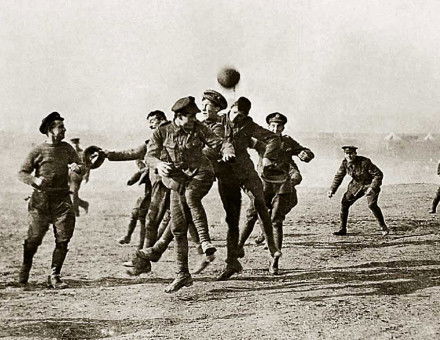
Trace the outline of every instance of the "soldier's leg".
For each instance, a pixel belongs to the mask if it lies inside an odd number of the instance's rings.
[[[241,231],[240,230],[240,235],[238,245],[239,250],[238,255],[239,258],[244,257],[244,251],[243,247],[247,240],[250,236],[254,228],[255,224],[258,219],[258,215],[256,210],[252,201],[250,201],[249,204],[248,208],[246,212],[246,220],[244,225]]]
[[[185,197],[188,209],[189,210],[185,213],[190,215],[191,221],[186,222],[192,222],[196,230],[196,235],[200,238],[200,242],[203,252],[208,256],[213,254],[216,250],[214,246],[211,243],[208,227],[208,223],[206,213],[201,200],[206,196],[212,186],[214,179],[213,173],[207,172],[197,176],[191,180],[185,192]]]
[[[49,227],[50,221],[47,209],[44,207],[47,202],[44,195],[35,191],[30,200],[28,206],[28,218],[29,222],[27,236],[23,245],[23,260],[18,279],[19,283],[24,284],[28,283],[29,275],[33,262],[33,258],[45,235]]]
[[[84,200],[83,200],[77,196],[78,202],[79,207],[83,208],[86,213],[88,213],[89,206],[89,202]]]
[[[440,186],[437,191],[436,195],[433,200],[432,202],[432,206],[430,212],[431,213],[436,213],[437,207],[440,201]]]
[[[165,213],[158,229],[158,237],[160,238],[163,233],[164,233],[168,226],[170,222],[171,218],[170,210],[168,209]]]
[[[189,272],[188,261],[188,240],[187,236],[188,232],[188,215],[186,214],[187,206],[185,195],[181,195],[172,189],[170,199],[171,217],[173,222],[171,229],[175,239],[175,244],[176,276],[175,280],[164,290],[168,293],[174,292],[185,286],[191,286],[193,282]]]
[[[62,267],[68,251],[68,245],[73,234],[75,225],[75,215],[73,211],[72,203],[69,196],[67,194],[65,197],[61,197],[53,200],[51,203],[54,210],[54,225],[55,247],[52,255],[51,274],[48,279],[48,282],[50,287],[59,289],[68,286],[61,280],[60,275]]]
[[[256,174],[248,178],[243,184],[243,188],[245,192],[253,203],[258,214],[263,228],[268,248],[271,255],[272,256],[276,255],[278,257],[281,255],[274,241],[273,230],[271,219],[266,203],[265,196],[263,190],[263,184],[259,178]]]
[[[226,280],[233,275],[242,271],[242,267],[238,259],[238,252],[237,254],[239,237],[239,223],[241,203],[241,193],[240,182],[233,176],[222,175],[218,177],[218,189],[226,215],[226,222],[228,226],[227,237],[227,248],[226,267],[216,280]]]
[[[138,249],[142,249],[143,248],[146,236],[146,217],[150,203],[150,195],[148,194],[143,197],[141,202],[139,206],[138,220],[140,225],[140,229],[139,240]]]
[[[145,247],[149,247],[153,246],[156,241],[158,237],[158,232],[159,226],[166,212],[169,208],[170,196],[170,190],[164,186],[160,180],[154,183],[152,190],[151,201],[147,215],[146,220],[146,230]]]
[[[383,214],[380,208],[377,203],[378,201],[379,194],[380,190],[376,190],[367,195],[367,200],[369,209],[371,210],[375,217],[379,225],[380,226],[384,236],[389,234],[389,230],[385,222]]]
[[[333,233],[335,235],[339,236],[343,236],[347,234],[347,226],[349,211],[350,207],[361,197],[363,196],[363,193],[359,193],[355,195],[351,192],[349,187],[349,190],[345,193],[344,194],[341,201],[340,222],[340,230]]]
[[[118,242],[121,244],[129,244],[131,240],[132,235],[134,231],[135,230],[139,215],[139,208],[142,197],[139,197],[136,202],[136,204],[131,213],[130,220],[127,228],[127,232],[125,236],[121,238]]]

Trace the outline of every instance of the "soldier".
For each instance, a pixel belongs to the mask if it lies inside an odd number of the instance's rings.
[[[246,97],[240,97],[231,107],[230,112],[221,118],[225,138],[232,144],[235,150],[234,162],[217,162],[216,175],[218,179],[218,187],[223,206],[226,212],[226,221],[228,225],[227,240],[227,252],[226,265],[217,280],[227,280],[233,275],[242,271],[242,267],[238,259],[239,224],[241,205],[241,188],[246,193],[252,202],[261,220],[272,261],[268,270],[272,273],[279,260],[281,253],[274,242],[271,219],[265,203],[262,183],[255,169],[247,149],[251,144],[253,138],[266,144],[261,166],[266,167],[277,159],[280,146],[280,141],[277,135],[253,122],[249,115],[251,103]]]
[[[28,235],[24,243],[23,263],[19,275],[19,284],[27,284],[32,264],[33,258],[50,224],[53,224],[55,237],[55,248],[52,256],[51,273],[48,278],[49,286],[56,289],[64,288],[68,286],[61,280],[60,274],[68,249],[68,245],[74,231],[75,223],[75,215],[69,194],[68,179],[68,169],[80,175],[85,174],[85,168],[81,163],[77,153],[71,145],[63,141],[66,130],[62,118],[58,112],[53,112],[43,119],[39,129],[41,133],[47,135],[47,141],[33,148],[22,165],[19,174],[19,179],[26,184],[31,185],[34,189],[28,205],[29,221]]]
[[[78,217],[80,216],[79,207],[83,208],[87,214],[89,207],[89,202],[82,200],[79,196],[79,192],[83,179],[87,184],[89,177],[90,173],[90,169],[87,169],[85,174],[82,176],[74,172],[69,171],[69,185],[72,197],[73,208],[76,216]],[[80,146],[80,138],[73,138],[69,141],[71,141],[75,150],[78,154],[81,161],[84,162],[83,150]]]
[[[286,135],[282,135],[287,121],[287,117],[279,112],[270,113],[266,118],[268,129],[278,135],[281,139],[281,149],[277,160],[270,166],[263,170],[261,165],[265,150],[266,144],[256,141],[254,146],[260,156],[259,167],[260,173],[262,180],[266,205],[270,210],[276,246],[281,250],[282,246],[283,232],[283,222],[288,212],[296,206],[298,201],[295,186],[301,183],[302,177],[299,170],[292,157],[297,156],[301,161],[308,162],[314,158],[314,154],[307,148],[300,145],[297,141]],[[244,256],[243,246],[251,233],[257,220],[258,216],[254,206],[251,203],[246,214],[247,218],[245,226],[240,234],[239,247],[240,257]],[[276,262],[273,269],[274,274],[278,274],[278,265]],[[259,238],[265,239],[263,231]]]
[[[341,223],[340,230],[333,233],[334,235],[343,236],[347,234],[347,223],[350,206],[356,202],[357,200],[365,195],[367,198],[368,206],[373,213],[379,224],[382,230],[382,235],[385,236],[389,234],[389,229],[385,223],[383,215],[381,210],[377,204],[381,183],[382,185],[383,174],[379,168],[371,162],[371,160],[365,157],[357,155],[357,147],[353,146],[342,146],[345,154],[345,158],[335,176],[331,187],[327,194],[330,199],[333,196],[342,182],[347,173],[352,179],[348,186],[347,192],[343,196],[341,204]]]
[[[433,200],[431,210],[428,212],[435,215],[436,211],[438,204],[440,201],[440,186],[437,191],[436,195]],[[437,171],[437,173],[440,177],[440,160],[438,166]]]
[[[159,180],[156,175],[149,173],[147,168],[143,162],[145,156],[147,151],[148,140],[136,148],[120,151],[113,151],[105,150],[106,157],[111,161],[119,161],[136,160],[143,170],[143,174],[139,174],[145,184],[144,195],[138,199],[136,206],[133,211],[129,224],[126,236],[118,241],[121,245],[129,242],[138,220],[140,223],[140,237],[138,249],[142,249],[146,239],[148,247],[156,241],[157,235],[157,228],[167,208],[166,204],[169,197],[160,190],[164,186],[158,183]],[[163,124],[168,123],[164,112],[157,110],[147,114],[147,121],[151,130],[154,130]],[[152,223],[156,221],[158,210],[160,210],[161,216],[157,223]]]
[[[175,250],[177,269],[177,278],[164,290],[169,293],[176,291],[185,286],[191,286],[193,282],[188,266],[188,222],[192,220],[199,235],[203,252],[208,256],[213,254],[216,250],[210,239],[206,214],[201,201],[209,191],[214,181],[214,175],[211,163],[202,152],[203,148],[207,146],[219,151],[223,141],[204,125],[196,120],[196,114],[200,111],[195,103],[194,97],[186,97],[178,100],[171,109],[175,114],[173,122],[156,130],[151,138],[146,157],[147,164],[152,168],[156,169],[165,185],[171,189],[170,205],[171,209],[172,231],[176,243]],[[222,153],[226,158],[232,156],[227,149],[223,149]],[[167,161],[163,161],[161,156],[164,152],[168,155]]]

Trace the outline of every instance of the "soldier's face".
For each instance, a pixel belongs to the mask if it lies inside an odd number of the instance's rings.
[[[196,114],[188,114],[184,115],[179,115],[179,116],[175,118],[175,123],[179,126],[183,127],[184,129],[189,130],[193,129],[196,119]]]
[[[245,115],[240,111],[239,111],[237,106],[233,105],[235,106],[232,106],[229,113],[229,117],[231,121],[233,121],[240,115]]]
[[[203,121],[215,115],[220,111],[218,107],[215,105],[209,100],[205,98],[205,99],[202,100],[202,113],[201,111],[198,115],[199,120],[202,121]]]
[[[51,129],[49,130],[49,134],[54,140],[59,141],[63,140],[65,137],[66,128],[65,127],[63,121],[59,120],[53,121]]]
[[[283,124],[279,122],[270,122],[268,126],[268,129],[273,132],[277,134],[277,135],[281,135],[284,130],[285,127],[284,124]]]
[[[347,161],[348,162],[352,162],[356,158],[357,152],[354,150],[346,150],[345,152],[344,150],[345,158]]]
[[[150,129],[153,130],[157,128],[160,125],[161,121],[157,116],[152,116],[147,119]]]

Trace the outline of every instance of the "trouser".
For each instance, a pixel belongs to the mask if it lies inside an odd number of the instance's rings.
[[[281,250],[283,238],[283,223],[287,214],[298,204],[296,188],[292,188],[292,192],[286,193],[276,193],[276,191],[268,189],[265,184],[264,189],[265,201],[270,213],[273,229],[274,238],[276,246]],[[240,234],[239,247],[243,247],[252,232],[259,215],[251,201],[246,213],[246,222]],[[264,235],[264,229],[260,230]]]
[[[437,191],[436,195],[433,200],[432,205],[432,211],[434,211],[435,212],[440,201],[440,186]]]
[[[55,248],[52,255],[52,262],[51,267],[54,274],[59,274],[68,251],[68,244],[73,234],[75,225],[75,216],[69,194],[67,190],[65,192],[49,193],[34,190],[28,205],[29,224],[27,237],[24,243],[24,259],[23,264],[31,266],[32,259],[38,248],[41,244],[50,224],[53,224],[53,228],[55,239]]]
[[[171,214],[171,230],[175,240],[176,273],[189,273],[188,262],[188,239],[187,237],[190,221],[192,221],[199,235],[201,242],[207,241],[210,242],[206,213],[201,201],[209,191],[213,184],[214,176],[211,172],[199,172],[199,174],[190,180],[184,193],[180,194],[172,189],[170,202]]]
[[[145,242],[144,247],[152,247],[158,238],[158,233],[159,227],[166,213],[170,206],[170,189],[166,188],[163,183],[159,180],[154,183],[152,187],[151,194],[151,200],[148,211],[146,217],[146,228]]]
[[[146,193],[145,195],[138,198],[135,207],[132,211],[130,220],[127,231],[126,237],[130,240],[136,226],[138,220],[140,224],[140,235],[138,249],[142,249],[145,241],[146,235],[146,217],[150,203],[151,196],[150,193]]]
[[[348,189],[343,196],[341,203],[341,211],[340,215],[341,223],[341,229],[347,229],[347,224],[350,206],[354,204],[357,200],[364,196],[368,186],[366,186],[354,191],[350,183]],[[366,196],[369,209],[371,210],[377,221],[381,228],[386,225],[384,219],[382,212],[377,203],[380,191],[379,187]]]
[[[254,206],[261,221],[269,250],[272,255],[279,250],[275,244],[273,234],[271,219],[269,212],[266,206],[262,182],[254,170],[246,179],[239,179],[236,175],[225,173],[219,173],[218,180],[218,187],[220,195],[226,214],[226,222],[228,226],[227,237],[227,254],[226,263],[233,263],[237,261],[237,254],[239,238],[239,224],[241,204],[241,188],[246,193]]]

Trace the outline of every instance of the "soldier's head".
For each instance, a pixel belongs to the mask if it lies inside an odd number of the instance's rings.
[[[241,115],[248,116],[251,108],[251,104],[250,100],[245,97],[240,97],[237,101],[232,104],[229,114],[230,120],[233,121],[239,116]]]
[[[196,114],[200,112],[200,111],[195,102],[195,97],[189,96],[180,99],[174,104],[171,110],[174,112],[174,120],[175,124],[182,127],[187,130],[192,130],[196,121]]]
[[[287,117],[279,112],[275,112],[270,114],[266,117],[266,121],[268,125],[268,129],[278,135],[281,135],[285,128],[285,124],[287,123]]]
[[[65,136],[66,129],[64,125],[64,118],[60,116],[59,112],[52,112],[43,119],[40,126],[39,131],[43,134],[47,135],[53,142],[59,142],[63,140]]]
[[[344,156],[347,161],[349,163],[354,161],[357,155],[357,147],[349,145],[350,146],[343,146],[342,148],[344,152]]]
[[[78,145],[79,145],[80,141],[80,138],[72,138],[69,140],[73,143],[71,144]]]
[[[202,110],[199,116],[201,121],[214,117],[218,114],[218,112],[227,108],[227,102],[223,95],[216,91],[212,90],[207,90],[203,93],[202,104]]]
[[[147,121],[149,125],[150,129],[154,130],[155,129],[161,124],[165,121],[167,120],[164,112],[163,112],[159,110],[156,110],[149,113],[148,113],[147,117]]]

